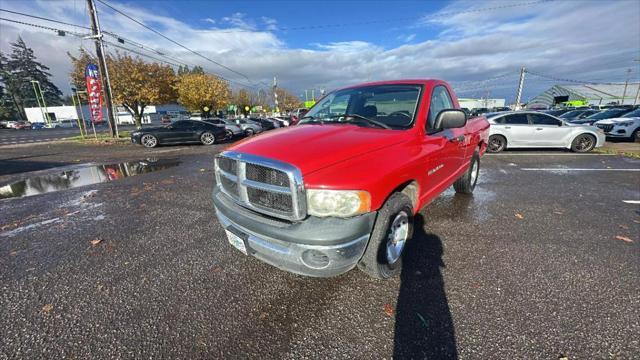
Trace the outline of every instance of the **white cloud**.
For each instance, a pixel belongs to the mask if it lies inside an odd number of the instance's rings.
[[[412,34],[403,34],[398,36],[397,39],[405,43],[410,42],[416,37],[416,34],[414,33],[410,33]]]
[[[211,24],[216,24],[216,20],[211,18],[206,18],[202,19],[202,21],[207,22]]]
[[[637,75],[640,69],[632,60],[640,57],[640,2],[557,2],[476,12],[458,12],[462,10],[492,7],[510,3],[501,1],[483,2],[460,1],[451,4],[441,11],[407,28],[399,46],[384,47],[373,40],[356,38],[337,42],[326,41],[311,43],[304,48],[288,48],[284,34],[275,33],[279,22],[265,17],[254,20],[241,13],[235,13],[217,21],[217,28],[202,30],[192,25],[162,14],[158,9],[116,4],[119,8],[159,30],[171,38],[249,76],[253,81],[270,83],[273,76],[278,75],[280,85],[297,90],[322,86],[329,89],[347,84],[370,80],[401,78],[442,78],[467,91],[462,96],[487,95],[513,97],[520,67],[525,66],[536,71],[568,78],[608,81],[624,80],[624,69],[635,66]],[[0,22],[0,50],[7,51],[8,43],[21,34],[42,62],[51,67],[55,82],[66,91],[70,66],[64,51],[74,51],[81,45],[93,49],[93,43],[68,36],[61,38],[49,31]],[[203,66],[207,70],[239,81],[243,79],[164,40],[124,18],[99,6],[102,27],[138,42],[150,45],[186,62]],[[8,2],[4,7],[31,13],[47,13],[49,17],[80,24],[89,25],[84,7],[73,2]],[[525,98],[553,84],[530,76],[525,83]],[[432,39],[414,43],[414,34]],[[371,28],[373,38],[383,29]],[[508,75],[495,80],[479,82],[503,74]],[[44,23],[35,19],[29,22]]]

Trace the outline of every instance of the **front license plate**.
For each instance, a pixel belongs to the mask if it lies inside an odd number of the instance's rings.
[[[247,250],[244,242],[243,239],[238,236],[232,232],[228,230],[225,230],[229,243],[246,255],[247,255]]]

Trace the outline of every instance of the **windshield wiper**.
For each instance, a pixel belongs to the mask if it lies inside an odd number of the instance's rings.
[[[324,122],[321,117],[317,119],[313,116],[305,116],[300,119],[300,124],[310,124],[315,123],[324,124]],[[307,121],[303,121],[306,119],[308,119]]]
[[[389,126],[381,122],[371,119],[368,118],[358,114],[349,114],[345,113],[345,114],[339,116],[342,116],[346,118],[350,117],[352,118],[356,118],[364,121],[370,124],[376,125],[376,126],[387,129],[392,129]]]

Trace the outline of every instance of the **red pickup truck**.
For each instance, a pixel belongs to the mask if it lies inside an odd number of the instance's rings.
[[[324,97],[294,126],[275,130],[235,144],[215,157],[216,185],[213,192],[214,207],[230,243],[242,252],[282,269],[303,275],[325,277],[341,274],[357,266],[367,274],[376,278],[388,278],[400,272],[406,241],[411,241],[414,214],[452,185],[458,193],[468,194],[472,192],[478,179],[480,158],[485,153],[490,125],[484,117],[469,118],[460,108],[455,94],[446,82],[438,80],[403,80],[361,84],[337,90]]]

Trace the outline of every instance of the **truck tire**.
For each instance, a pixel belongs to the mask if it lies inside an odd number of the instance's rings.
[[[479,153],[476,151],[473,156],[471,162],[467,171],[455,181],[453,185],[456,192],[462,194],[471,194],[473,191],[477,182],[479,173],[480,165]]]
[[[406,247],[406,242],[411,239],[413,232],[413,204],[407,195],[400,193],[393,193],[379,211],[374,226],[367,248],[363,256],[358,264],[358,268],[365,273],[370,276],[377,279],[385,279],[398,275],[402,268],[402,258],[403,252]]]

